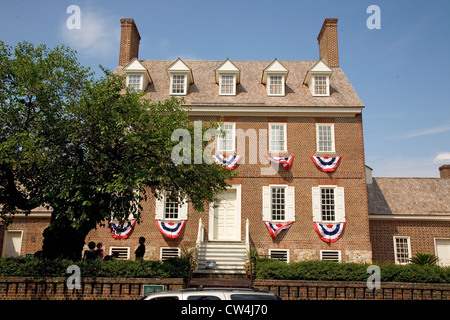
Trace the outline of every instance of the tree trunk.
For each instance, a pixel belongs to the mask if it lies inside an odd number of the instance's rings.
[[[92,230],[95,226],[91,227],[91,223],[83,225],[76,230],[66,218],[60,218],[55,222],[52,216],[52,220],[50,226],[45,229],[43,233],[44,238],[42,250],[43,250],[43,257],[49,259],[54,259],[59,258],[72,260],[74,261],[81,260],[83,247],[85,243],[85,239],[90,230]]]

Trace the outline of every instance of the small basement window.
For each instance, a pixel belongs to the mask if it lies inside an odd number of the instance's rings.
[[[269,249],[269,255],[270,259],[273,259],[289,263],[289,250],[287,249]]]
[[[130,258],[130,247],[110,247],[110,255],[118,254],[117,259],[122,260],[129,260]]]
[[[160,250],[160,260],[164,261],[172,258],[176,258],[180,257],[180,248],[174,247],[162,247]]]
[[[321,250],[320,253],[320,259],[321,261],[325,261],[340,262],[341,260],[341,254],[340,250]]]

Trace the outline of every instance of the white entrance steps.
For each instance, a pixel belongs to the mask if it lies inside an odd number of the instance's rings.
[[[235,242],[203,242],[200,246],[197,253],[197,267],[195,273],[210,274],[245,274],[245,264],[248,260],[247,255],[247,249],[245,243]]]

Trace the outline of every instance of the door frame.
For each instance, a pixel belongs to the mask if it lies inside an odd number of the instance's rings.
[[[445,240],[450,241],[450,238],[446,237],[434,237],[433,242],[434,242],[435,256],[439,258],[438,256],[437,245],[437,240]],[[438,265],[443,266],[445,266],[440,262],[438,260]],[[447,266],[449,265],[444,265]]]
[[[236,223],[235,233],[233,239],[227,240],[221,240],[215,239],[214,217],[214,213],[215,209],[214,206],[214,202],[209,204],[209,215],[208,232],[209,234],[208,241],[237,242],[241,242],[241,184],[233,184],[226,190],[236,190],[236,201],[235,206],[236,204],[235,217],[235,225]]]

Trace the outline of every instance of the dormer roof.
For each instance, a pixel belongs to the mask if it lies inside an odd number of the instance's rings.
[[[287,76],[289,72],[287,68],[276,58],[263,70],[262,80],[260,81],[265,84],[267,84],[267,76],[270,75],[284,75],[284,80],[286,83]]]
[[[228,58],[220,64],[215,70],[215,75],[216,83],[219,83],[219,75],[222,74],[231,74],[236,75],[236,83],[237,85],[240,81],[240,69]]]
[[[167,69],[167,73],[170,75],[171,74],[187,74],[188,78],[188,82],[189,84],[194,83],[194,79],[193,76],[192,71],[181,58],[177,58],[177,60],[170,65]]]
[[[144,77],[146,77],[148,82],[151,83],[152,83],[152,79],[149,72],[147,68],[145,68],[142,64],[137,58],[133,58],[123,69],[124,72],[127,73],[140,73],[144,74]]]
[[[313,64],[308,70],[303,83],[305,84],[309,84],[313,75],[326,75],[330,76],[333,72],[334,71],[330,68],[329,68],[327,64],[321,60],[319,60]]]

